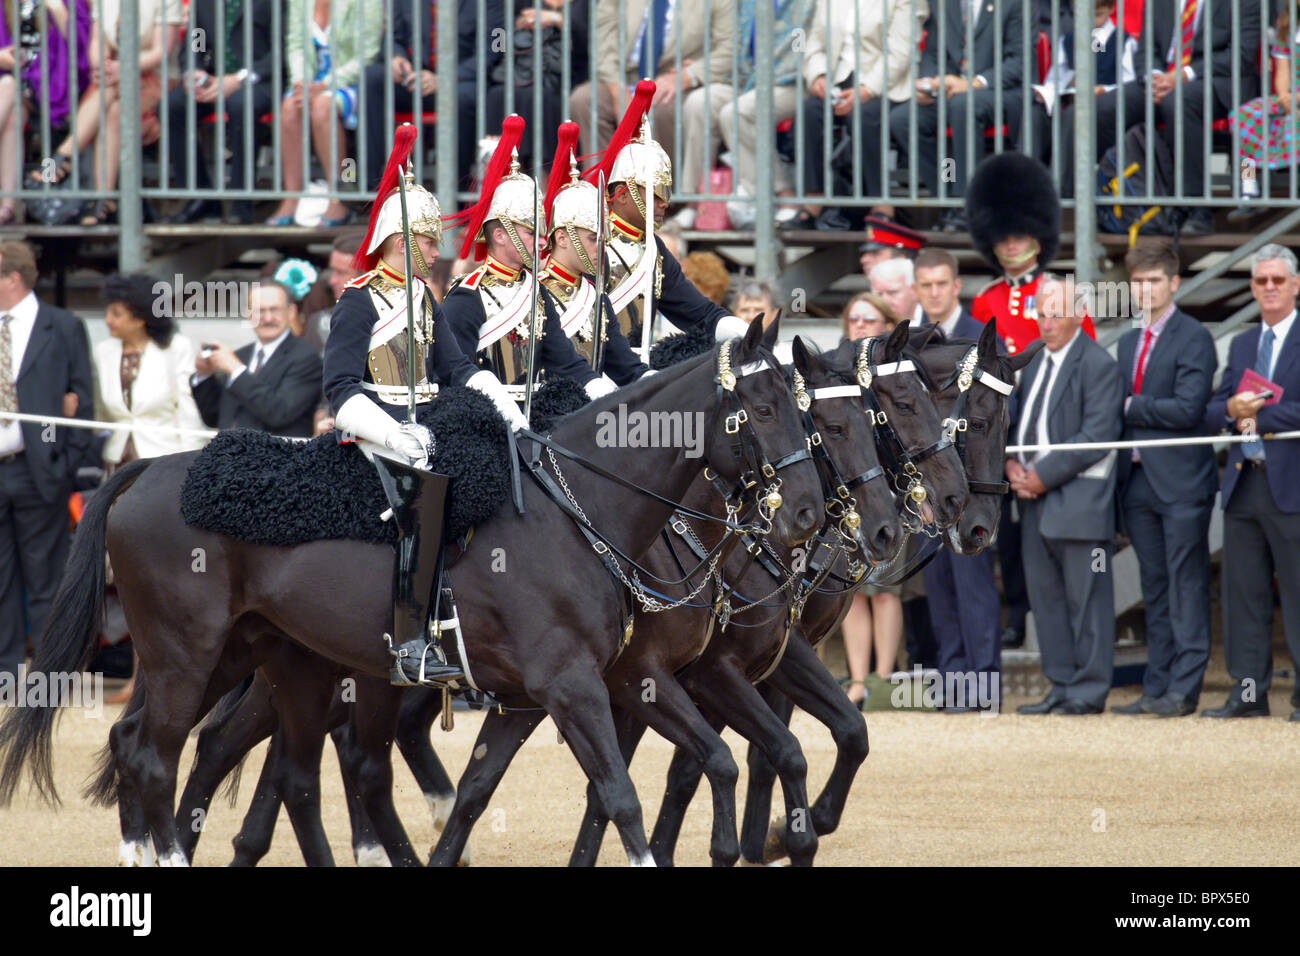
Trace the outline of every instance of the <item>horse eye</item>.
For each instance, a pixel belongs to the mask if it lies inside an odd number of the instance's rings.
[[[772,406],[765,404],[761,404],[755,407],[755,414],[762,419],[769,419],[773,417],[773,411]]]
[[[988,430],[988,424],[987,420],[977,418],[973,418],[968,421],[970,426],[974,431],[985,432]]]
[[[824,431],[836,437],[843,437],[846,430],[843,424],[839,423],[826,424]]]
[[[909,415],[913,413],[913,406],[906,402],[895,402],[895,410],[900,413]]]

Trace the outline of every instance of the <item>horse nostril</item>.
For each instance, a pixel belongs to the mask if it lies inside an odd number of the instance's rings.
[[[892,554],[897,535],[894,525],[886,523],[878,528],[873,540],[877,553],[883,556],[888,556]]]
[[[962,499],[955,495],[950,495],[944,498],[945,507],[949,514],[954,516],[959,515],[962,509]]]
[[[800,529],[807,530],[815,530],[817,523],[817,514],[812,508],[803,508],[796,515]]]

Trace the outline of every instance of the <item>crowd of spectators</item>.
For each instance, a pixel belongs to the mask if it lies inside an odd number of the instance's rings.
[[[731,191],[742,199],[770,187],[779,199],[778,224],[795,228],[848,229],[861,225],[861,204],[843,207],[835,199],[856,195],[877,198],[876,216],[904,216],[891,200],[919,187],[931,196],[962,197],[971,166],[992,150],[1023,151],[1055,166],[1063,196],[1073,193],[1074,18],[1068,0],[896,0],[774,0],[773,130],[758,130],[755,0],[716,0],[707,6],[662,0],[596,0],[571,0],[486,0],[481,18],[475,3],[458,4],[456,177],[464,189],[475,179],[483,135],[491,137],[508,111],[520,112],[531,125],[520,146],[521,164],[542,174],[560,121],[570,114],[582,126],[583,153],[594,156],[609,139],[638,77],[655,78],[654,136],[677,162],[677,192],[706,192],[719,162],[732,166]],[[314,222],[341,226],[357,214],[344,200],[351,189],[374,188],[388,151],[387,124],[420,111],[428,135],[437,93],[437,2],[393,0],[390,11],[356,0],[147,0],[140,7],[142,141],[148,146],[170,129],[159,178],[174,188],[230,188],[228,211],[212,199],[193,199],[172,218],[185,223],[222,215],[232,223],[257,221],[247,190],[255,185],[300,194],[317,176],[333,194]],[[1298,31],[1288,2],[1272,0],[1272,18],[1261,19],[1259,4],[1205,4],[1200,0],[1130,0],[1119,24],[1114,0],[1100,0],[1091,8],[1097,162],[1131,129],[1145,129],[1158,169],[1145,173],[1152,191],[1188,198],[1178,222],[1191,235],[1212,231],[1202,153],[1211,122],[1225,120],[1241,146],[1243,195],[1254,197],[1258,169],[1280,169],[1296,159],[1292,53]],[[118,0],[53,0],[17,6],[18,22],[0,17],[0,189],[18,188],[17,156],[27,155],[35,187],[67,177],[73,154],[94,145],[94,186],[112,191],[117,177]],[[48,160],[13,143],[43,110],[59,137]],[[284,195],[264,223],[276,226],[300,222],[298,196]],[[86,206],[83,223],[110,222],[116,210],[108,199]],[[255,145],[278,142],[277,169],[247,150],[249,130]],[[214,136],[197,134],[224,121],[227,158],[213,155]],[[953,207],[939,221],[945,232],[966,229],[963,210]],[[757,183],[756,156],[772,151],[772,183]],[[698,209],[684,203],[673,214],[680,227],[693,228]],[[69,28],[76,31],[75,89],[68,84]],[[209,39],[192,50],[181,40],[190,28]],[[0,201],[0,225],[16,216],[12,198]],[[533,125],[540,126],[543,155],[534,157]],[[1245,220],[1260,210],[1247,204],[1233,218]],[[780,144],[786,128],[797,160]],[[1262,35],[1270,52],[1258,63]]]

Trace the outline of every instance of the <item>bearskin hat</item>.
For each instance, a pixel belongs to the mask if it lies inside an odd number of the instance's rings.
[[[1006,238],[1017,235],[1029,235],[1037,238],[1041,250],[1038,257],[1038,266],[1046,268],[1059,251],[1062,215],[1058,192],[1048,169],[1036,159],[1016,152],[1004,152],[986,159],[975,170],[966,189],[967,218],[974,246],[983,258],[999,273],[1003,270],[994,252],[994,245]]]

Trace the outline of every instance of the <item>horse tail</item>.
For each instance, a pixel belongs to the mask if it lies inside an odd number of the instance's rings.
[[[101,630],[106,575],[105,552],[107,516],[114,502],[150,464],[148,458],[127,464],[107,480],[86,506],[77,528],[66,565],[32,663],[32,671],[47,674],[77,673],[88,665]],[[51,753],[52,731],[61,700],[51,699],[48,706],[13,707],[0,723],[0,805],[10,804],[25,765],[30,762],[33,783],[42,798],[53,805],[60,802],[53,781]]]

